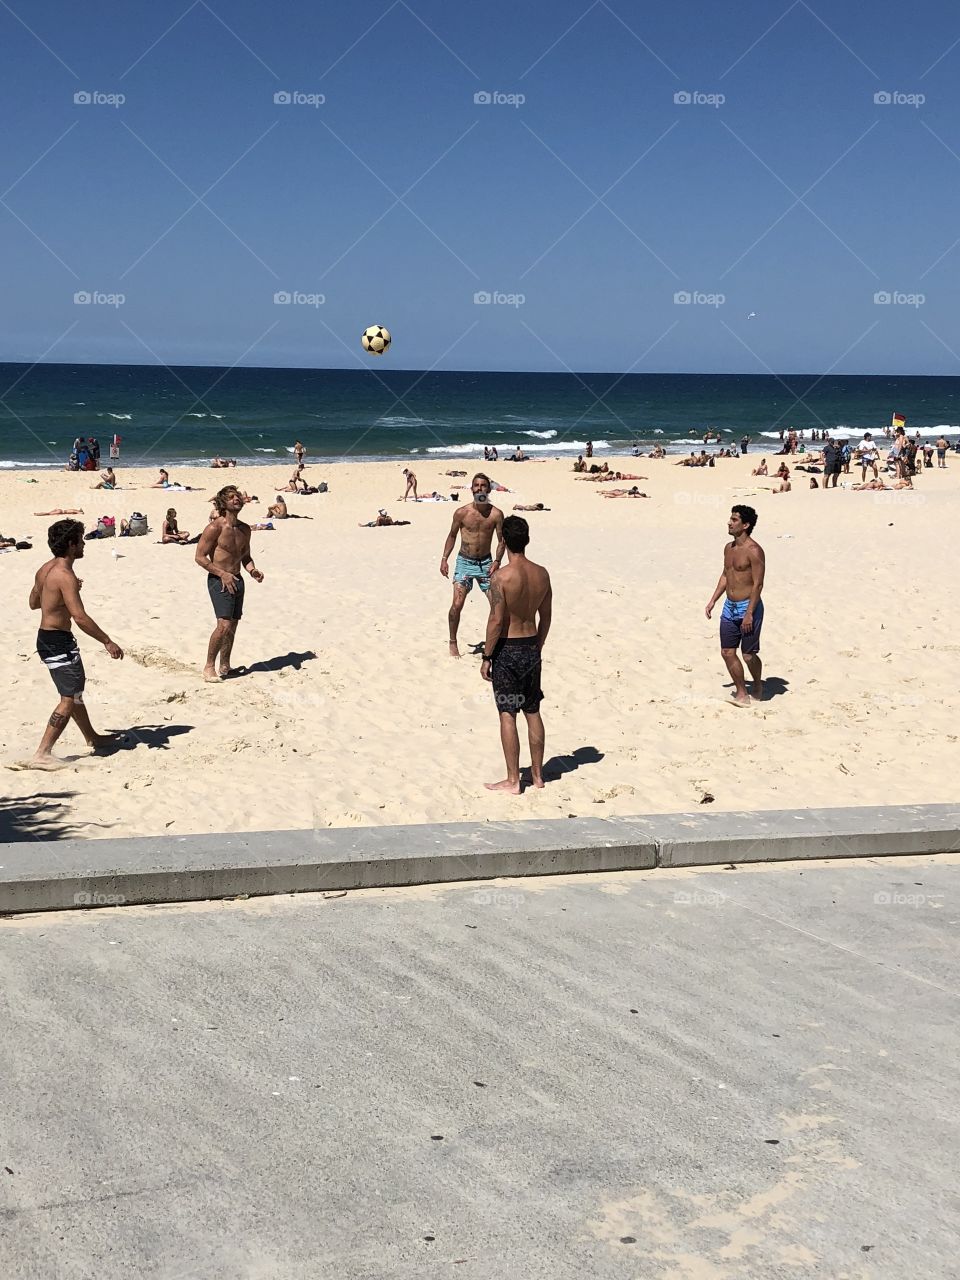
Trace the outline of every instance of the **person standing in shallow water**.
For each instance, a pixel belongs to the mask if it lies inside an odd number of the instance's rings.
[[[545,731],[539,708],[543,697],[541,685],[541,654],[552,622],[552,588],[548,571],[525,557],[530,534],[527,520],[512,515],[503,521],[503,536],[508,552],[508,563],[491,577],[489,594],[491,606],[481,669],[481,678],[492,683],[496,707],[499,714],[501,743],[508,775],[500,782],[484,784],[488,790],[521,794],[519,758],[520,750],[517,713],[524,712],[530,748],[533,787],[542,789]]]
[[[714,607],[722,594],[727,594],[720,620],[721,653],[734,684],[732,703],[739,707],[750,707],[751,699],[746,690],[744,669],[737,652],[738,646],[754,681],[753,698],[758,702],[763,700],[762,665],[759,650],[764,608],[761,598],[765,572],[765,557],[762,547],[751,537],[757,521],[757,512],[749,506],[734,505],[728,524],[728,532],[734,540],[724,548],[724,567],[716,588],[705,608],[706,618],[710,618]]]

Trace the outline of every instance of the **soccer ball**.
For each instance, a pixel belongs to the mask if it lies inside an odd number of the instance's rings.
[[[361,342],[365,351],[371,354],[378,355],[384,354],[391,343],[391,335],[387,329],[378,325],[374,325],[365,329],[361,337]]]

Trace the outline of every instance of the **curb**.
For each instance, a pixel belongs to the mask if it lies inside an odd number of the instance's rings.
[[[349,890],[472,880],[811,859],[854,858],[944,853],[960,849],[960,805],[924,805],[747,812],[691,813],[622,818],[440,824],[99,840],[27,841],[0,845],[0,914],[193,901],[232,897]]]

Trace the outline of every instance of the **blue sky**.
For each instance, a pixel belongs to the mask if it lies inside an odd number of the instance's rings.
[[[765,372],[960,373],[957,317],[960,13],[944,4],[783,3],[628,5],[623,0],[457,6],[424,0],[364,4],[249,0],[61,4],[61,0],[12,0],[0,9],[0,95],[5,123],[0,212],[6,305],[0,325],[0,360],[324,366],[362,366],[359,333],[367,323],[389,325],[395,342],[385,361],[395,368]]]

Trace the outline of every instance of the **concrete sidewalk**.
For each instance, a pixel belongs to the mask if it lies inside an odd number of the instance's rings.
[[[0,914],[330,890],[334,891],[527,875],[533,876],[766,861],[939,853],[960,848],[960,805],[932,805],[748,812],[692,813],[625,818],[415,825],[102,840],[28,840],[0,846]]]
[[[0,1252],[3,1274],[33,1280],[577,1280],[807,1280],[955,1280],[960,1036],[959,857],[602,874],[285,898],[53,914],[0,921],[4,979],[0,991]]]

